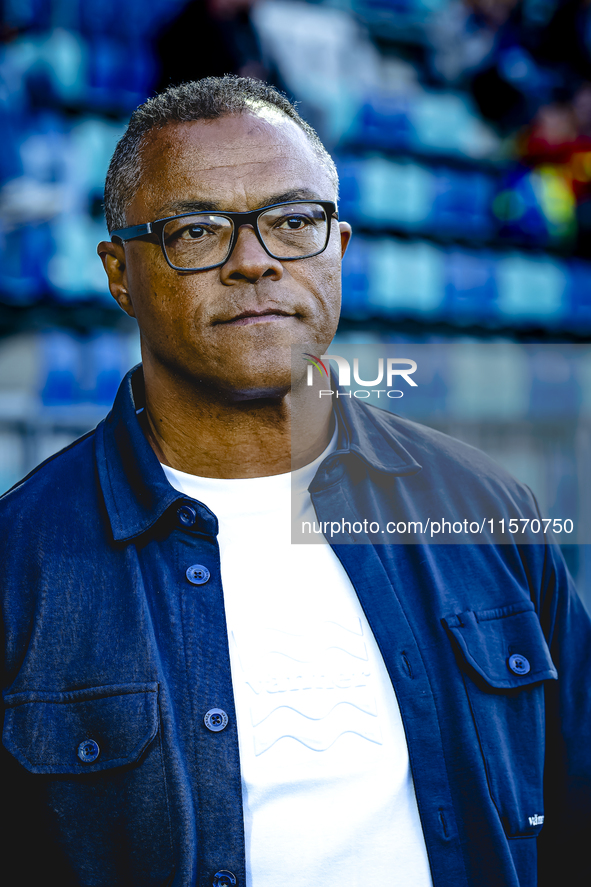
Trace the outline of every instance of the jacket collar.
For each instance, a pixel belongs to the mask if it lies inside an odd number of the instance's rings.
[[[404,476],[414,474],[421,470],[421,466],[395,438],[392,428],[393,414],[368,406],[349,396],[339,396],[333,400],[338,429],[337,448],[333,456],[353,454],[361,460],[370,468],[378,472],[398,476]]]
[[[114,539],[120,541],[136,538],[154,526],[169,508],[185,497],[169,484],[158,460],[142,430],[137,413],[145,404],[144,376],[139,364],[127,374],[120,385],[112,410],[97,429],[96,438],[97,471]],[[338,428],[337,449],[332,457],[344,456],[358,458],[375,471],[400,476],[416,473],[422,468],[393,437],[391,429],[391,414],[369,408],[345,397],[335,399],[335,411]],[[217,521],[208,509],[202,508],[201,515],[209,532],[217,533]]]
[[[120,386],[112,410],[97,429],[96,446],[97,471],[114,539],[119,540],[129,540],[142,534],[155,524],[172,504],[183,496],[169,484],[158,460],[143,432],[136,411],[144,407],[145,395],[143,372],[140,364],[127,373]]]

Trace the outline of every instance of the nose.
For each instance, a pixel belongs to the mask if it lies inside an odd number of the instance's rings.
[[[263,278],[278,280],[283,276],[283,267],[280,261],[270,256],[264,249],[252,225],[243,225],[238,230],[233,249],[228,259],[220,269],[220,274],[222,282],[228,285],[239,282],[245,282],[254,283]]]

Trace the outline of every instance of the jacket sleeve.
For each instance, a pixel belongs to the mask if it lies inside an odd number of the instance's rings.
[[[545,823],[538,840],[539,887],[554,887],[559,883],[574,885],[591,884],[591,621],[575,588],[558,546],[547,545],[540,591],[539,615],[558,674],[558,681],[546,681],[546,750],[544,780],[545,808]]]

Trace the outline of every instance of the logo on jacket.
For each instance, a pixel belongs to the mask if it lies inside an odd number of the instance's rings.
[[[542,825],[544,821],[544,815],[536,814],[528,817],[529,825],[532,826]]]

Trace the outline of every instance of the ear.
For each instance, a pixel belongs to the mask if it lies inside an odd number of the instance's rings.
[[[341,241],[341,254],[342,258],[344,255],[352,235],[352,229],[350,223],[338,221]]]
[[[122,310],[130,316],[135,317],[133,306],[129,294],[124,250],[123,245],[114,243],[110,241],[101,241],[97,248],[97,252],[100,257],[107,275],[111,294]]]

